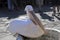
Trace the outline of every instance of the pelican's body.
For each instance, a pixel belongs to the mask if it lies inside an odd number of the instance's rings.
[[[32,19],[30,19],[31,17],[28,18],[26,19],[22,20],[21,19],[15,19],[10,22],[8,30],[12,33],[16,34],[17,33],[20,34],[26,37],[29,37],[29,38],[36,38],[42,36],[45,33],[44,30],[39,25],[36,25],[36,24],[35,25],[33,21],[36,20],[32,18]],[[30,16],[29,14],[30,14],[29,11],[32,11],[33,12],[33,9],[31,5],[26,6],[25,10],[28,15],[27,16]],[[31,15],[33,17],[33,15]],[[32,21],[33,20],[33,21]]]
[[[16,34],[17,33],[27,37],[34,38],[41,36],[43,33],[44,35],[44,33],[40,27],[36,25],[29,19],[22,20],[18,19],[14,19],[16,20],[11,21],[9,25],[8,29],[11,33]]]

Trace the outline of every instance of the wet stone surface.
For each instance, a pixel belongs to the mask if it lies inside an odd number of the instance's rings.
[[[4,17],[0,18],[0,40],[9,35],[11,33],[7,32],[7,27],[8,21],[7,17]]]

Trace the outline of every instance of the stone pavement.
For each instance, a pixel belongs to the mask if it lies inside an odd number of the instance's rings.
[[[0,40],[15,40],[16,38],[12,36],[8,31],[7,33],[7,23],[8,25],[7,21],[8,23],[7,17],[3,17],[1,18],[0,19]]]

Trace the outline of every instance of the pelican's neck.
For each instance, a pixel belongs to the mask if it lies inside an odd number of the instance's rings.
[[[28,11],[26,11],[28,17],[29,19],[30,12]]]

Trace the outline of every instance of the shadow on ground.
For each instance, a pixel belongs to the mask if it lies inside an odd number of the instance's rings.
[[[11,11],[4,9],[5,10],[1,9],[0,12],[0,18],[3,17],[8,17],[8,19],[16,18],[21,15],[25,14],[24,10],[16,11],[11,10],[13,11]]]
[[[54,21],[52,20],[53,18],[49,16],[48,15],[43,13],[44,12],[40,12],[40,17],[41,15],[42,19],[48,19],[50,21]]]
[[[46,5],[42,6],[41,10],[44,12],[48,12],[53,11],[53,7],[49,5]]]

